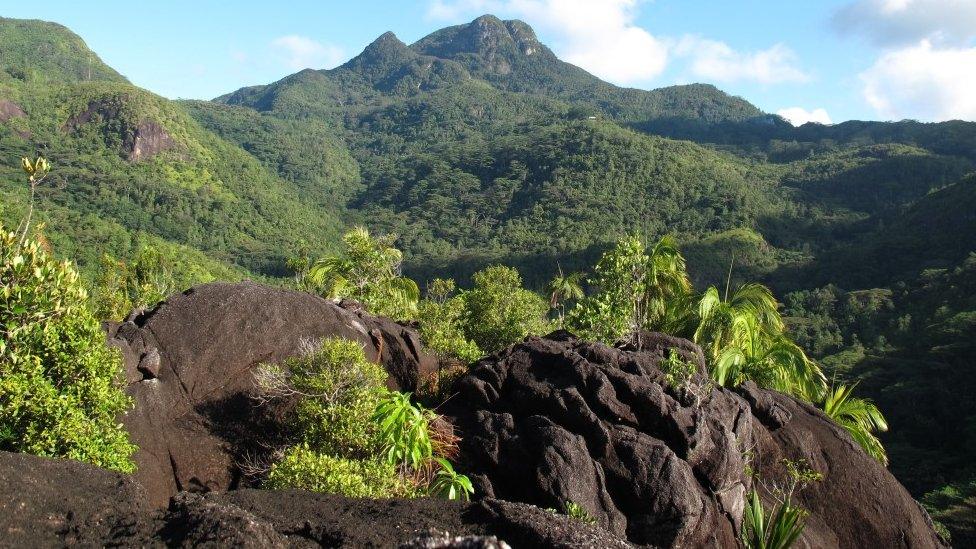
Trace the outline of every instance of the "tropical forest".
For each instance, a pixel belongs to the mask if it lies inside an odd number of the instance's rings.
[[[170,99],[130,82],[69,28],[53,21],[0,18],[0,546],[487,547],[976,547],[976,121],[792,122],[708,83],[686,83],[648,89],[615,86],[557,55],[526,21],[484,15],[407,43],[388,31],[333,68],[304,68],[278,80],[234,89],[210,99]]]

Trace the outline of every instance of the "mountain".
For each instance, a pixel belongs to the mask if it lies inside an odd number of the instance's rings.
[[[551,50],[539,42],[533,30],[526,23],[516,20],[504,21],[486,14],[469,23],[439,30],[408,46],[390,32],[379,37],[359,55],[336,69],[319,71],[306,70],[268,86],[251,87],[217,98],[218,102],[252,107],[262,111],[288,112],[300,105],[314,112],[326,112],[328,105],[351,99],[375,99],[377,95],[409,97],[443,88],[464,86],[476,81],[499,91],[530,95],[570,103],[586,112],[624,121],[640,122],[665,117],[713,122],[742,120],[764,116],[761,111],[741,98],[732,97],[709,85],[697,84],[664,88],[650,91],[617,87],[602,81],[578,67],[559,60]]]
[[[831,126],[808,124],[798,128],[710,86],[697,84],[646,91],[618,88],[558,59],[524,23],[484,16],[468,24],[439,30],[409,46],[387,32],[345,65],[326,71],[307,70],[267,86],[243,89],[191,110],[206,126],[225,136],[240,132],[208,111],[244,109],[292,125],[291,133],[314,122],[343,142],[360,171],[361,187],[345,203],[351,217],[378,231],[398,233],[408,273],[421,281],[450,274],[463,283],[471,272],[490,263],[516,264],[530,285],[541,289],[559,264],[566,272],[588,268],[611,241],[632,230],[653,238],[668,232],[679,233],[696,285],[723,284],[732,266],[732,284],[759,279],[783,296],[795,335],[835,376],[861,383],[862,393],[890,409],[930,394],[942,395],[938,403],[891,413],[892,434],[887,437],[893,470],[919,497],[946,484],[970,482],[962,464],[976,440],[973,430],[951,445],[944,436],[926,438],[927,424],[934,421],[957,431],[972,422],[967,400],[951,398],[951,387],[969,387],[976,381],[963,365],[972,360],[971,346],[964,345],[973,305],[962,299],[943,301],[972,269],[966,258],[976,247],[972,175],[976,162],[976,123],[848,122]],[[953,500],[930,507],[941,516],[966,505]],[[958,535],[967,536],[963,521],[945,518]]]
[[[141,248],[152,246],[168,251],[175,269],[207,278],[280,273],[287,254],[296,252],[303,237],[310,234],[324,235],[326,243],[336,238],[341,228],[340,212],[309,199],[308,185],[327,186],[328,173],[311,184],[298,185],[265,168],[255,157],[202,127],[182,105],[133,86],[89,51],[80,38],[63,27],[48,22],[0,20],[0,44],[13,45],[0,59],[0,73],[15,76],[0,81],[0,156],[9,160],[0,168],[3,224],[12,229],[27,206],[28,189],[14,159],[43,153],[56,169],[37,191],[39,220],[47,224],[46,234],[58,249],[77,260],[85,272],[97,272],[104,252],[120,260],[134,255]],[[315,240],[309,247],[326,251],[330,245]]]
[[[100,81],[127,83],[125,78],[103,62],[85,43],[81,38],[62,25],[38,20],[21,20],[0,17],[0,85],[34,81],[65,82]]]
[[[917,413],[892,412],[891,468],[917,495],[969,479],[961,466],[976,441],[965,399],[951,399],[951,386],[971,387],[971,346],[966,346],[974,306],[959,292],[973,269],[969,254],[976,250],[976,123],[955,121],[936,124],[863,122],[795,127],[707,84],[640,90],[617,87],[557,58],[525,23],[483,16],[468,24],[441,29],[409,45],[387,32],[346,63],[332,70],[304,70],[273,83],[239,89],[210,101],[169,101],[130,84],[62,26],[36,21],[0,19],[0,158],[0,219],[11,228],[25,213],[30,193],[15,163],[18,157],[44,153],[56,169],[38,190],[37,215],[56,254],[77,260],[88,278],[98,277],[104,253],[125,260],[150,247],[166,255],[181,284],[249,276],[280,280],[291,256],[317,257],[335,248],[340,232],[354,223],[399,236],[407,273],[419,282],[453,275],[463,286],[472,272],[493,262],[518,266],[528,285],[540,290],[560,266],[566,272],[590,268],[608,244],[633,231],[649,239],[676,232],[697,285],[733,283],[756,279],[771,285],[785,303],[794,335],[834,374],[861,383],[866,395],[889,407],[897,407],[904,388],[891,372],[911,372],[912,383],[946,397]],[[924,438],[931,420],[958,428],[957,445]]]

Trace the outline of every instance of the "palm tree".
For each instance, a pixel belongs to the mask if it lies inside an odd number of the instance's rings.
[[[561,329],[564,325],[565,309],[565,302],[568,301],[582,299],[585,295],[582,287],[583,273],[577,272],[565,276],[559,266],[557,276],[549,283],[548,288],[550,292],[550,309],[559,309],[559,325]]]
[[[782,333],[771,333],[765,329],[757,315],[738,315],[729,332],[729,343],[721,349],[713,363],[712,376],[716,383],[723,386],[736,386],[750,379],[760,386],[793,395],[811,402],[823,395],[826,380],[819,366],[807,357],[802,349]]]
[[[718,290],[713,286],[708,288],[700,299],[698,308],[699,324],[694,334],[694,341],[703,347],[712,358],[717,358],[724,348],[734,343],[737,335],[746,333],[743,329],[745,322],[754,322],[758,328],[772,335],[782,334],[784,327],[783,321],[778,311],[778,303],[770,290],[761,284],[749,283],[741,286],[729,297],[726,290],[725,298],[720,297]]]
[[[395,234],[373,238],[365,228],[357,227],[345,234],[343,238],[344,248],[342,255],[325,257],[315,262],[308,270],[307,279],[325,297],[331,298],[350,297],[361,301],[372,313],[400,319],[408,319],[414,317],[420,297],[420,289],[414,281],[402,276],[402,252],[394,247]]]
[[[853,392],[855,386],[840,385],[825,394],[820,406],[828,416],[848,431],[856,442],[870,455],[886,466],[888,462],[886,453],[880,441],[872,432],[877,431],[883,432],[888,430],[887,422],[881,412],[874,403],[866,399],[854,397]]]
[[[648,257],[645,277],[643,304],[644,310],[642,328],[678,335],[684,332],[691,318],[690,300],[692,293],[692,285],[687,272],[686,262],[680,251],[676,238],[672,235],[664,235],[652,248]]]

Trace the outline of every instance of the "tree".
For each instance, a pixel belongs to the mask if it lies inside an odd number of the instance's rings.
[[[784,324],[778,309],[778,303],[768,288],[760,284],[751,283],[740,286],[730,297],[721,298],[716,287],[709,287],[699,300],[698,313],[698,326],[694,333],[694,341],[702,346],[712,363],[712,377],[719,385],[735,386],[750,379],[763,387],[772,388],[811,401],[821,397],[825,386],[825,379],[818,365],[807,357],[804,351],[784,333]]]
[[[400,320],[412,319],[416,314],[420,293],[417,283],[401,275],[402,252],[394,247],[395,234],[373,238],[365,228],[359,227],[346,233],[343,238],[343,254],[319,259],[309,268],[307,276],[311,286],[325,297],[334,299],[344,297],[352,298],[362,302],[371,313]]]
[[[102,319],[120,319],[133,310],[140,307],[147,308],[155,305],[174,293],[183,289],[173,274],[174,270],[168,258],[158,249],[145,243],[138,250],[133,258],[127,263],[104,253],[100,262],[100,270],[95,282],[94,297],[97,316]]]
[[[875,430],[883,432],[888,430],[888,425],[882,413],[872,401],[852,396],[855,386],[839,385],[826,393],[820,404],[825,413],[832,419],[847,430],[855,441],[870,455],[886,466],[889,461],[884,448],[879,439],[874,435]]]
[[[434,279],[428,286],[427,297],[419,303],[418,310],[419,331],[426,349],[433,351],[440,359],[457,359],[467,363],[480,358],[482,354],[476,343],[466,338],[464,322],[467,311],[464,296],[455,295],[455,284],[453,279]]]
[[[542,334],[550,328],[549,323],[546,319],[547,303],[538,295],[522,287],[522,280],[517,270],[510,267],[495,265],[475,273],[472,278],[474,287],[463,294],[466,309],[465,330],[467,337],[475,342],[483,352],[490,353],[517,342],[532,334]]]
[[[618,242],[614,248],[603,254],[595,269],[595,276],[588,282],[597,289],[594,294],[581,300],[570,315],[570,325],[584,336],[610,343],[627,338],[638,337],[641,330],[661,331],[681,335],[687,330],[692,314],[690,298],[692,289],[684,260],[673,237],[667,235],[658,241],[648,254],[642,240],[636,236],[630,236]]]
[[[818,365],[807,357],[803,350],[782,333],[770,333],[764,329],[758,317],[751,315],[743,315],[737,319],[728,345],[723,348],[712,364],[711,373],[716,383],[723,386],[736,386],[748,380],[754,381],[757,385],[793,395],[808,401],[813,401],[823,393],[825,378]]]
[[[741,286],[733,293],[730,299],[726,292],[725,300],[721,298],[717,289],[713,286],[708,288],[699,300],[698,313],[698,326],[694,334],[694,341],[703,347],[712,358],[717,358],[727,346],[736,342],[736,338],[747,334],[746,323],[753,322],[763,331],[770,334],[783,333],[784,325],[778,310],[778,303],[768,288],[760,284],[750,283]]]
[[[131,457],[135,447],[118,421],[119,416],[131,407],[132,401],[123,391],[122,362],[118,351],[105,345],[105,335],[93,313],[78,274],[70,263],[55,261],[34,238],[22,243],[23,237],[0,229],[0,449],[54,457],[67,457],[123,472],[132,472],[135,467]]]
[[[548,285],[548,289],[550,293],[550,309],[559,309],[559,325],[561,329],[564,325],[565,317],[565,302],[578,300],[583,298],[585,294],[581,284],[583,277],[583,273],[578,272],[567,275],[564,275],[560,266],[558,273]]]

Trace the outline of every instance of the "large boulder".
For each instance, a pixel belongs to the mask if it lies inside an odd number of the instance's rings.
[[[146,504],[145,494],[129,477],[81,463],[0,452],[0,547],[124,546],[139,547],[415,547],[432,548],[583,547],[603,548],[628,547],[626,542],[603,530],[529,505],[490,500],[467,504],[438,499],[386,500],[355,499],[298,491],[271,491],[244,489],[231,492],[198,494],[183,491],[172,498],[166,508],[156,509]]]
[[[389,320],[370,316],[354,306],[345,307],[313,295],[251,283],[202,285],[170,298],[150,311],[134,313],[123,323],[109,327],[109,343],[123,351],[129,393],[135,400],[135,408],[124,417],[124,424],[139,449],[134,457],[138,467],[136,479],[146,487],[152,504],[164,506],[172,495],[182,490],[224,490],[241,485],[241,462],[264,449],[260,445],[281,430],[279,419],[268,407],[256,407],[250,396],[256,385],[252,372],[260,363],[277,362],[299,353],[309,343],[331,335],[356,340],[363,344],[367,357],[383,364],[390,374],[390,388],[413,391],[419,378],[436,370],[436,361],[422,351],[416,330]]]
[[[531,338],[478,362],[454,387],[458,394],[444,408],[462,438],[459,464],[472,478],[480,495],[556,508],[572,501],[584,507],[609,531],[636,543],[667,547],[732,547],[738,544],[745,493],[753,486],[749,468],[764,479],[760,491],[787,480],[782,459],[801,460],[826,477],[798,494],[797,502],[811,513],[801,544],[808,547],[942,547],[927,515],[886,469],[863,452],[846,432],[813,407],[792,398],[748,384],[736,391],[712,387],[705,376],[695,375],[688,383],[669,379],[658,366],[674,352],[704,371],[702,354],[690,342],[657,334],[643,334],[640,348],[618,348],[580,341],[564,331],[545,338]]]

